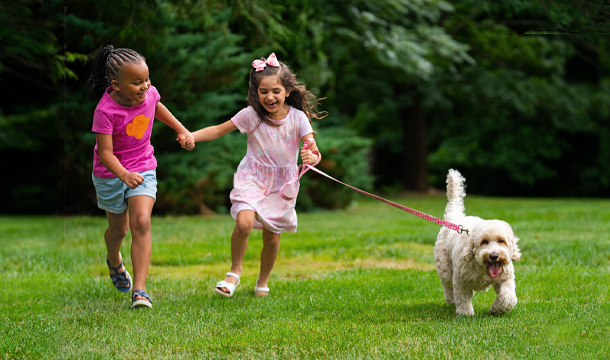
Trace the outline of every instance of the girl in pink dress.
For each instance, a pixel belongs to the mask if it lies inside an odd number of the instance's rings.
[[[311,141],[314,145],[300,151],[302,162],[311,164],[318,161],[320,156],[313,138],[315,134],[311,124],[311,118],[319,119],[325,116],[315,111],[316,99],[296,77],[284,63],[278,61],[274,53],[267,59],[254,60],[249,80],[248,107],[241,110],[230,120],[220,125],[207,127],[193,133],[196,142],[213,140],[237,129],[242,133],[247,133],[247,153],[240,163],[234,177],[234,187],[230,195],[232,204],[231,213],[236,223],[231,239],[232,265],[224,280],[217,283],[215,292],[222,296],[231,297],[239,284],[249,235],[253,228],[263,230],[263,244],[260,273],[255,286],[255,294],[263,296],[269,294],[267,283],[278,254],[280,236],[283,231],[296,232],[297,220],[295,209],[296,197],[292,200],[283,200],[279,193],[280,187],[296,176],[300,141]]]

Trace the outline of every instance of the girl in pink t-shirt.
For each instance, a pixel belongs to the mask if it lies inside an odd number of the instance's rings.
[[[160,94],[151,84],[145,58],[134,50],[123,48],[115,49],[110,45],[104,47],[97,56],[88,83],[91,90],[100,100],[94,112],[92,131],[96,133],[92,176],[99,208],[105,210],[109,225],[104,234],[107,250],[107,263],[112,281],[117,290],[126,293],[132,290],[132,307],[152,307],[152,301],[144,289],[152,251],[151,228],[151,212],[156,199],[156,161],[150,139],[155,117],[175,130],[182,147],[192,149],[194,142],[193,136],[169,111],[160,101]],[[123,239],[130,229],[132,234],[132,244],[131,255],[134,277],[133,281],[123,265],[120,249]]]
[[[279,193],[279,188],[297,175],[297,164],[300,141],[308,141],[314,144],[308,149],[301,149],[300,153],[303,163],[313,163],[319,161],[320,155],[313,140],[314,134],[311,124],[311,117],[318,119],[325,116],[315,111],[316,99],[296,77],[285,64],[276,59],[275,54],[271,54],[268,59],[255,60],[250,75],[248,97],[249,106],[239,112],[230,120],[220,125],[205,128],[193,133],[196,142],[213,140],[237,129],[242,133],[247,133],[247,153],[239,165],[234,177],[234,187],[230,195],[232,204],[231,213],[236,223],[231,239],[232,265],[224,280],[217,283],[215,292],[226,297],[232,296],[236,287],[240,284],[240,277],[249,235],[253,228],[263,230],[263,246],[261,257],[260,273],[255,286],[255,294],[260,295],[268,295],[267,283],[278,254],[280,234],[284,231],[295,232],[297,227],[297,217],[294,209],[296,200],[283,200]],[[195,146],[188,143],[185,148],[190,149]]]

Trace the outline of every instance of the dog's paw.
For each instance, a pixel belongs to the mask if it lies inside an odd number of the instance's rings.
[[[460,308],[456,309],[456,314],[464,316],[474,316],[475,314],[473,310],[469,309],[458,309]]]
[[[498,316],[505,315],[510,311],[499,311],[496,309],[489,309],[488,313],[489,315],[493,315]]]
[[[504,308],[505,309],[499,308],[495,308],[492,306],[493,307],[489,309],[488,314],[493,315],[505,315],[509,313],[512,309],[513,308],[508,309]]]

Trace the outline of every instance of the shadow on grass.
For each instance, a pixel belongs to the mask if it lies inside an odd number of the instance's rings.
[[[475,316],[466,316],[457,314],[455,305],[451,304],[446,304],[443,300],[443,303],[437,302],[427,302],[407,305],[402,308],[404,313],[407,317],[416,318],[425,321],[447,321],[452,322],[457,321],[461,322],[468,321],[474,321],[480,319],[509,319],[514,317],[515,311],[505,315],[500,315],[488,314],[488,307],[475,307]],[[379,311],[383,311],[381,308]]]

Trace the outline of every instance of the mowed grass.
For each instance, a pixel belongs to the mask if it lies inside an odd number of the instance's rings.
[[[454,306],[445,304],[441,285],[434,268],[433,248],[439,226],[379,202],[361,198],[357,205],[346,211],[299,214],[299,232],[283,234],[279,257],[268,287],[272,288],[269,298],[254,298],[253,287],[258,273],[261,233],[256,230],[251,237],[241,285],[231,299],[221,298],[211,290],[230,268],[230,236],[235,222],[228,216],[200,217],[152,217],[153,251],[147,289],[154,301],[154,309],[131,309],[129,296],[116,291],[109,280],[102,235],[107,223],[104,217],[0,217],[0,358],[55,359],[164,359],[235,358],[244,359],[277,358],[287,359],[446,358],[483,359],[601,359],[610,356],[610,307],[610,200],[503,199],[468,196],[465,203],[468,214],[508,221],[521,241],[522,261],[515,263],[518,304],[506,317],[486,315],[496,295],[492,290],[474,295],[475,317],[457,317]],[[442,218],[446,200],[439,196],[405,196],[391,199],[408,206]],[[131,271],[129,234],[121,251],[127,268]]]

